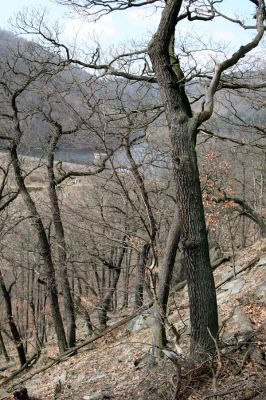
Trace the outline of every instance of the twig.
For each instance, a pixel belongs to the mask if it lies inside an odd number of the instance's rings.
[[[215,345],[216,353],[217,353],[218,363],[216,371],[215,372],[213,368],[213,387],[216,392],[217,390],[217,380],[222,367],[222,362],[220,350],[216,339],[211,333],[208,327],[207,328],[208,332]]]
[[[230,388],[226,390],[221,391],[217,391],[207,395],[202,399],[204,400],[208,400],[206,399],[212,398],[216,396],[222,396],[234,393],[240,390],[240,388],[243,388],[243,382],[239,382],[234,388]]]
[[[178,394],[181,388],[182,380],[181,372],[181,368],[177,354],[174,352],[166,349],[162,349],[163,352],[170,361],[174,364],[176,368],[176,372],[172,377],[171,382],[173,386],[174,390],[173,399],[171,400],[178,400]],[[175,381],[174,379],[175,377]]]

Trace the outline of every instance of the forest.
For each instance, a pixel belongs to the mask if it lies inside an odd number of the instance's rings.
[[[211,400],[217,399],[255,400],[266,399],[266,285],[266,72],[264,56],[265,0],[249,1],[250,13],[241,18],[226,12],[226,0],[137,0],[133,1],[53,0],[69,11],[96,24],[107,15],[122,15],[133,8],[148,10],[159,15],[157,30],[144,45],[134,42],[104,52],[98,42],[87,51],[63,43],[59,26],[50,26],[45,10],[25,10],[16,15],[12,31],[0,30],[0,318],[0,400],[64,399]],[[221,19],[248,33],[246,41],[233,50],[223,42],[197,34],[197,24],[208,25]],[[192,36],[181,34],[184,22],[188,24]]]

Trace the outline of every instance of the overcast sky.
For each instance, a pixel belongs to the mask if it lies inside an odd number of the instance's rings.
[[[148,39],[158,23],[159,15],[139,8],[133,8],[125,12],[110,14],[96,23],[89,23],[81,19],[66,17],[67,7],[56,5],[52,0],[9,0],[1,4],[0,25],[1,29],[11,29],[8,20],[25,7],[31,8],[46,7],[49,14],[49,20],[52,21],[58,20],[64,27],[64,34],[63,38],[69,42],[73,42],[78,33],[79,44],[86,43],[96,35],[103,46],[106,47],[123,43],[133,39],[139,41]],[[211,35],[211,39],[217,41],[223,41],[231,43],[233,47],[237,46],[245,41],[251,35],[251,31],[244,31],[237,27],[225,22],[221,19],[218,19],[213,22],[208,24],[198,23],[195,33],[202,35],[206,32]],[[240,17],[244,15],[249,15],[253,12],[254,8],[253,4],[248,0],[224,0],[223,11],[230,11],[232,15],[237,15]],[[191,24],[186,23],[181,26],[181,32],[189,35],[191,31]]]

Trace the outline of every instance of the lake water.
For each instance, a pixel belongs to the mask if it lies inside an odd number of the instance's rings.
[[[88,148],[78,149],[74,148],[71,148],[67,149],[62,149],[56,150],[55,155],[55,160],[58,161],[73,163],[80,164],[85,164],[94,160],[94,151]],[[46,156],[45,151],[39,148],[32,148],[28,150],[24,150],[20,153],[23,155],[38,158],[42,158],[40,157],[46,158]]]

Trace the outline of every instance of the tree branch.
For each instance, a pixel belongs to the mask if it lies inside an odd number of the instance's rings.
[[[257,15],[257,25],[256,23],[257,32],[256,36],[250,42],[245,45],[241,46],[231,57],[221,63],[216,63],[214,73],[206,94],[206,101],[204,106],[203,111],[198,114],[198,125],[199,127],[202,123],[210,118],[213,112],[214,102],[214,96],[218,88],[221,79],[222,73],[233,66],[242,58],[248,53],[252,50],[257,47],[262,38],[264,34],[265,29],[264,25],[265,13],[265,4],[264,0],[259,0],[259,5]]]

